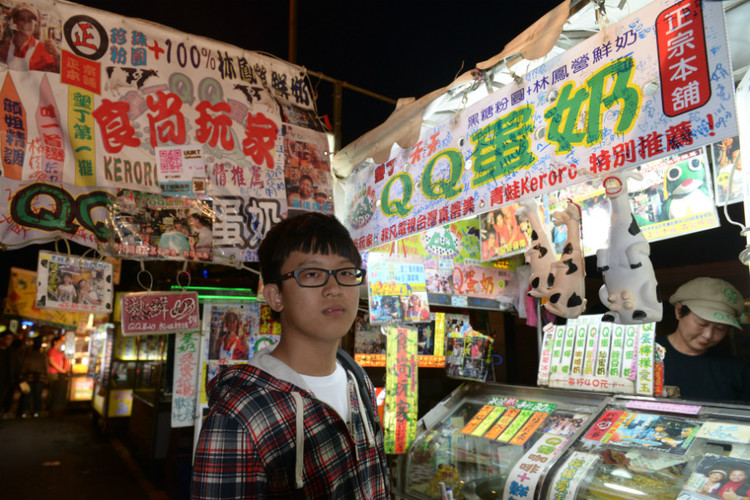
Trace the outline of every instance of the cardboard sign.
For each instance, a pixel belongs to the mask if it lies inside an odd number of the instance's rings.
[[[199,331],[200,327],[197,292],[139,292],[122,295],[122,331],[124,336],[151,334],[163,334],[181,332]]]

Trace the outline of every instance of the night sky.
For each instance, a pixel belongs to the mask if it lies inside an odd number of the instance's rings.
[[[462,0],[458,1],[433,0],[367,1],[300,0],[298,4],[297,43],[297,65],[393,99],[404,97],[420,97],[438,88],[448,85],[459,75],[473,68],[476,64],[502,51],[503,46],[557,4],[559,0],[531,0],[524,2]],[[189,0],[176,1],[154,0],[88,0],[77,3],[128,16],[152,21],[184,32],[203,36],[250,50],[269,53],[286,60],[289,56],[289,2],[285,0],[223,0],[216,2]],[[345,89],[343,99],[343,146],[380,124],[394,111],[394,105]],[[333,122],[332,84],[312,78],[317,85],[319,115],[328,115]]]

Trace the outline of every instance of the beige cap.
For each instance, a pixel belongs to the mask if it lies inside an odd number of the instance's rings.
[[[689,307],[691,311],[703,320],[727,325],[741,329],[738,319],[744,309],[744,300],[741,294],[733,285],[726,281],[708,277],[701,277],[689,281],[680,286],[668,301],[673,305],[678,302]]]
[[[18,13],[24,10],[28,11],[34,16],[37,21],[39,20],[39,15],[37,9],[28,3],[24,2],[19,2],[14,7],[11,12],[11,18],[15,18]]]

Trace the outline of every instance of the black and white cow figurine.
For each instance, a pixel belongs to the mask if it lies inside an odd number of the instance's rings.
[[[611,311],[603,315],[602,320],[622,324],[641,324],[660,321],[662,317],[661,296],[650,258],[650,247],[636,222],[628,197],[627,177],[639,178],[640,174],[630,171],[623,171],[605,177],[603,183],[610,205],[611,218],[608,248],[596,250],[597,268],[603,275],[604,284],[599,291],[599,299]]]
[[[581,245],[581,210],[578,205],[570,201],[565,209],[551,213],[551,217],[555,226],[566,225],[567,235],[560,259],[552,263],[551,269],[554,275],[554,280],[548,291],[549,301],[543,304],[546,310],[557,316],[567,318],[576,318],[582,314],[586,307],[585,290],[585,261]]]
[[[525,258],[531,269],[531,276],[529,281],[531,288],[529,295],[539,298],[548,298],[549,290],[555,280],[551,267],[556,259],[556,255],[545,226],[539,215],[539,205],[533,197],[520,202],[520,207],[516,212],[519,216],[528,220],[532,229],[529,247],[525,253]]]

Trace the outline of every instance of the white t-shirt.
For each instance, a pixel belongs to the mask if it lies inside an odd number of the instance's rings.
[[[317,398],[334,408],[347,424],[349,421],[349,395],[347,387],[347,376],[345,370],[337,360],[336,369],[331,375],[322,377],[309,376],[300,374]]]

